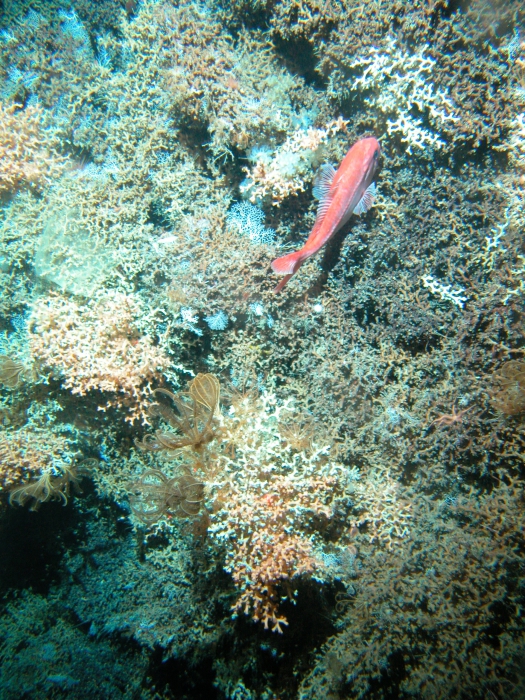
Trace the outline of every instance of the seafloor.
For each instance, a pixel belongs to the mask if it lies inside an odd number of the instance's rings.
[[[2,0],[0,29],[0,700],[109,699],[160,700],[523,700],[525,696],[525,4],[520,0],[201,0]],[[276,293],[271,261],[300,248],[314,225],[325,164],[337,167],[353,143],[368,135],[378,138],[382,152],[374,205],[354,217]]]

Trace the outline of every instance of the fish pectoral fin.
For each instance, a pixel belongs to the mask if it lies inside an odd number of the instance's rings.
[[[375,199],[377,191],[375,183],[371,183],[354,209],[354,214],[358,215],[362,214],[366,212],[373,206]]]
[[[315,224],[319,225],[326,214],[333,200],[334,191],[332,186],[336,170],[332,164],[324,164],[318,171],[314,181],[313,193],[314,197],[318,198],[319,202]]]
[[[314,179],[313,188],[313,197],[321,201],[325,198],[329,191],[336,173],[335,167],[331,164],[324,164],[318,170]]]

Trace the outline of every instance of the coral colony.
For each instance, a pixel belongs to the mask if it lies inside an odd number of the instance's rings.
[[[521,0],[369,0],[7,0],[0,15],[0,695],[2,699],[289,700],[519,700],[525,698],[525,7]]]

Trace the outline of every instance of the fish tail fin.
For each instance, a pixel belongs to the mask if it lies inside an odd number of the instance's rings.
[[[287,275],[293,275],[299,268],[303,260],[302,251],[300,250],[275,259],[271,264],[272,270],[278,274]]]
[[[272,270],[278,274],[286,275],[275,288],[273,293],[277,293],[281,291],[293,275],[300,267],[306,258],[302,250],[299,250],[276,259],[271,264]]]

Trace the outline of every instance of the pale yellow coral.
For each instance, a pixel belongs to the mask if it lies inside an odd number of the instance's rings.
[[[33,358],[43,369],[47,369],[64,378],[64,386],[76,394],[84,395],[93,390],[116,393],[118,397],[108,401],[98,409],[103,410],[113,405],[125,407],[129,414],[127,420],[146,422],[146,412],[150,389],[150,382],[160,378],[160,371],[169,364],[169,360],[162,350],[154,345],[149,336],[140,334],[136,323],[141,313],[141,304],[135,296],[108,292],[84,305],[62,296],[54,296],[47,300],[39,300],[33,308],[29,323],[30,351]]]
[[[354,493],[358,497],[359,507],[363,508],[363,512],[360,518],[353,523],[357,527],[368,524],[370,542],[384,543],[390,551],[395,546],[401,544],[402,540],[410,535],[412,517],[411,504],[403,495],[403,490],[400,484],[389,476],[377,471],[367,479],[356,483],[354,487]]]
[[[340,117],[327,125],[324,129],[320,128],[297,129],[273,155],[271,160],[266,152],[261,153],[257,159],[252,169],[244,168],[247,178],[247,183],[241,187],[241,192],[249,194],[250,201],[255,202],[260,198],[271,197],[273,206],[280,206],[284,199],[305,190],[305,183],[313,177],[313,166],[318,164],[318,151],[321,145],[338,132],[346,129],[347,122]]]
[[[22,428],[14,431],[5,431],[0,437],[0,491],[11,488],[37,475],[58,461],[63,462],[63,455],[67,452],[68,446],[67,440],[63,436],[46,434],[45,440],[41,433]]]
[[[231,573],[239,594],[233,608],[236,613],[243,612],[273,631],[282,634],[282,625],[288,624],[285,617],[278,615],[279,597],[278,588],[282,588],[289,599],[294,599],[292,580],[313,573],[319,569],[313,548],[322,541],[318,524],[328,522],[334,515],[334,500],[342,493],[341,476],[343,467],[327,460],[328,449],[309,442],[306,450],[295,451],[282,433],[291,420],[298,420],[291,407],[291,398],[279,403],[273,394],[264,394],[258,399],[240,394],[234,398],[229,415],[222,417],[222,439],[230,445],[219,459],[221,471],[209,489],[216,497],[216,510],[209,529],[210,537],[221,543],[227,543],[226,569]]]
[[[15,191],[22,186],[36,188],[49,183],[63,172],[65,160],[56,150],[56,142],[53,136],[42,128],[42,112],[39,107],[29,106],[24,109],[15,104],[7,106],[0,102],[0,191]]]

